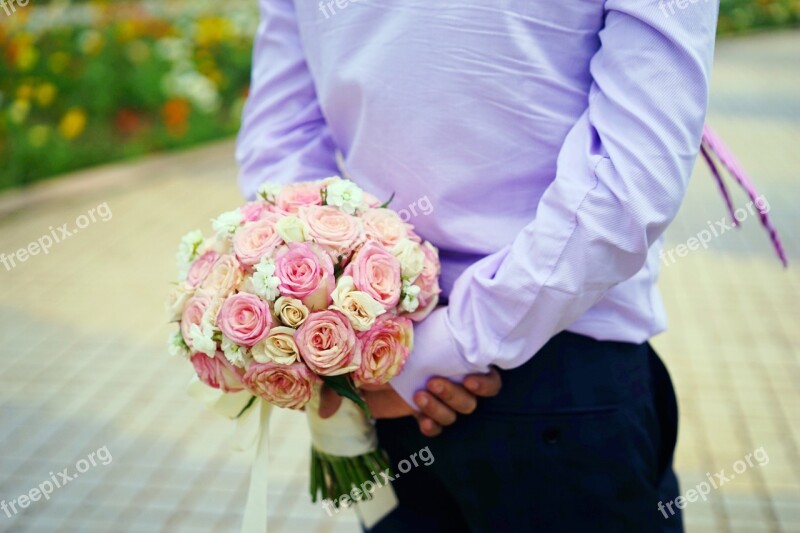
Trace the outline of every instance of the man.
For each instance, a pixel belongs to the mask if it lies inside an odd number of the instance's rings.
[[[681,531],[680,509],[665,518],[657,506],[679,495],[671,461],[678,423],[670,377],[646,340],[665,328],[664,310],[656,287],[662,234],[679,209],[698,150],[706,111],[718,2],[665,5],[643,0],[479,1],[366,0],[322,3],[261,0],[262,20],[256,37],[252,85],[238,144],[241,189],[250,198],[262,182],[314,179],[338,173],[335,155],[340,150],[348,174],[366,190],[381,198],[396,194],[392,206],[401,209],[426,196],[433,204],[432,214],[411,219],[419,233],[441,249],[443,304],[415,329],[415,349],[404,370],[386,390],[366,393],[378,417],[396,417],[378,421],[379,437],[395,463],[429,444],[436,461],[430,468],[415,468],[394,483],[401,505],[375,527],[374,531]],[[424,433],[431,435],[474,407],[474,398],[459,384],[467,374],[484,374],[492,365],[502,369],[503,388],[497,396],[483,400],[433,441],[418,432],[411,414],[416,413]],[[499,383],[490,375],[480,385],[495,390]]]

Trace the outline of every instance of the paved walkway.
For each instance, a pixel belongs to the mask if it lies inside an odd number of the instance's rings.
[[[95,222],[9,271],[0,266],[0,496],[7,502],[50,479],[86,470],[50,495],[9,517],[0,510],[0,531],[161,531],[236,532],[247,486],[249,455],[229,453],[231,424],[206,412],[183,394],[188,368],[165,354],[166,331],[161,303],[173,273],[172,259],[177,238],[187,229],[206,226],[209,217],[238,203],[231,141],[184,153],[85,172],[66,188],[113,175],[115,185],[44,202],[0,219],[0,252],[11,253],[66,223],[71,230],[91,220],[80,217],[94,208]],[[671,319],[671,330],[654,341],[673,373],[683,412],[677,463],[685,492],[720,473],[731,480],[685,508],[688,531],[800,531],[800,352],[800,274],[780,268],[757,221],[751,217],[738,232],[728,232],[664,269],[662,285]],[[800,264],[799,220],[800,124],[800,32],[721,42],[718,48],[710,121],[734,148],[763,191],[794,265]],[[303,417],[282,411],[275,419],[269,510],[273,531],[356,532],[353,515],[331,518],[307,501],[307,440]],[[685,205],[668,236],[669,246],[684,243],[725,213],[708,173],[699,166]],[[736,205],[744,207],[747,199],[737,193]]]

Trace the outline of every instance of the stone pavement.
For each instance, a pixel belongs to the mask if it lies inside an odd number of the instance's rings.
[[[181,234],[194,227],[208,228],[208,218],[239,203],[230,140],[191,151],[87,171],[60,184],[61,191],[0,219],[0,252],[10,253],[63,224],[87,226],[8,271],[0,266],[0,442],[0,499],[11,501],[66,469],[77,477],[42,500],[0,516],[0,532],[82,531],[229,532],[238,528],[247,488],[249,455],[228,450],[233,424],[207,412],[183,393],[190,368],[166,354],[162,301],[173,274],[174,247]],[[800,531],[800,380],[798,310],[800,274],[780,268],[757,221],[750,217],[739,231],[730,231],[664,268],[662,287],[671,319],[671,330],[653,341],[674,375],[682,414],[677,463],[684,492],[720,473],[730,480],[685,508],[687,531]],[[800,132],[800,32],[788,32],[720,42],[709,121],[735,150],[764,193],[793,263],[800,260],[797,211]],[[280,411],[274,420],[269,511],[272,531],[357,532],[352,513],[329,519],[323,509],[307,502],[307,437],[302,416]],[[668,235],[667,248],[683,243],[725,214],[709,174],[699,164],[684,207]],[[736,191],[736,205],[744,208],[747,199]],[[96,223],[82,216],[94,208]],[[86,181],[101,185],[81,189]]]

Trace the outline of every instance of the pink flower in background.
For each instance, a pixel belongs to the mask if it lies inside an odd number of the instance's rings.
[[[252,363],[243,378],[246,386],[253,394],[279,407],[293,409],[300,409],[305,406],[312,396],[313,388],[318,379],[304,364],[298,362],[290,365],[270,363]]]
[[[340,256],[349,257],[352,252],[363,240],[363,233],[359,219],[342,211],[336,207],[328,206],[311,206],[298,209],[298,215],[307,225],[309,234],[314,241],[329,251],[334,261],[337,261]]]
[[[224,392],[237,392],[245,389],[242,382],[244,374],[242,370],[235,367],[227,360],[221,351],[217,351],[213,358],[201,353],[196,353],[192,355],[190,359],[192,364],[199,379],[207,385],[213,388],[222,390]]]
[[[272,316],[266,302],[255,295],[247,293],[238,293],[227,298],[222,305],[217,318],[217,323],[221,331],[233,342],[240,345],[249,347],[254,345],[266,336],[272,326]]]
[[[191,286],[196,287],[199,285],[205,280],[220,257],[219,253],[212,251],[210,251],[205,253],[195,260],[189,269],[186,282]]]
[[[380,241],[387,249],[391,249],[401,240],[409,236],[411,226],[404,222],[402,220],[397,213],[389,209],[383,208],[367,209],[362,216],[362,221],[367,238]]]
[[[397,258],[380,244],[374,241],[369,241],[358,250],[352,261],[345,270],[345,275],[351,275],[357,288],[371,296],[388,310],[398,304],[402,288],[401,279],[401,265]]]
[[[278,208],[287,213],[296,213],[298,209],[303,206],[314,205],[322,205],[321,188],[319,184],[312,182],[304,182],[296,184],[284,186],[281,190],[276,199],[276,204]]]
[[[325,310],[311,314],[299,328],[295,338],[302,360],[311,370],[320,375],[329,376],[341,375],[353,371],[359,367],[361,360],[359,347],[355,333],[347,317],[338,311],[330,310]]]
[[[331,293],[335,287],[334,270],[333,264],[329,256],[312,243],[288,243],[287,248],[278,252],[275,263],[276,267],[275,274],[280,282],[278,289],[282,295],[301,300],[309,309],[316,310],[327,308],[331,301]]]
[[[205,313],[212,303],[212,298],[210,294],[202,291],[199,291],[191,298],[187,302],[182,314],[180,324],[181,332],[184,340],[189,346],[191,337],[189,332],[190,328],[193,324],[202,327],[202,320]]]
[[[220,297],[225,297],[232,293],[239,285],[242,281],[244,276],[244,272],[240,263],[233,255],[227,254],[220,257],[211,270],[211,271],[201,285],[204,290],[214,293]]]
[[[388,314],[379,316],[371,329],[358,335],[361,354],[361,363],[359,368],[355,371],[353,376],[357,383],[377,385],[385,384],[401,372],[413,345],[413,328],[412,323],[409,319]]]
[[[275,225],[280,216],[275,214],[269,213],[265,217],[253,222],[246,223],[235,235],[233,240],[235,255],[241,263],[248,266],[252,266],[258,263],[262,257],[271,253],[282,241],[276,230]]]

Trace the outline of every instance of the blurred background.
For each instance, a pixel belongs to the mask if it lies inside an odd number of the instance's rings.
[[[0,262],[0,531],[238,531],[247,489],[250,454],[230,451],[234,424],[206,411],[183,392],[192,369],[167,355],[165,340],[169,329],[161,305],[175,272],[173,259],[179,236],[193,228],[209,229],[209,219],[239,202],[232,143],[248,88],[251,46],[258,16],[256,1],[60,2],[5,0],[0,8]],[[726,214],[716,186],[702,163],[698,163],[684,207],[668,233],[665,249],[676,253],[663,267],[662,284],[672,327],[653,342],[673,373],[682,415],[676,462],[684,493],[723,472],[728,481],[683,509],[688,532],[800,531],[800,275],[781,267],[757,218],[749,215],[738,230],[727,231],[695,251],[680,248]],[[722,0],[709,122],[725,138],[758,185],[787,249],[791,266],[800,258],[797,202],[800,198],[800,0]],[[357,532],[355,516],[347,511],[332,517],[307,497],[307,439],[304,417],[281,411],[273,419],[269,509],[271,531]],[[62,485],[34,502],[20,497],[48,481]],[[749,199],[735,190],[734,207],[747,209]],[[66,468],[72,480],[59,477]]]

